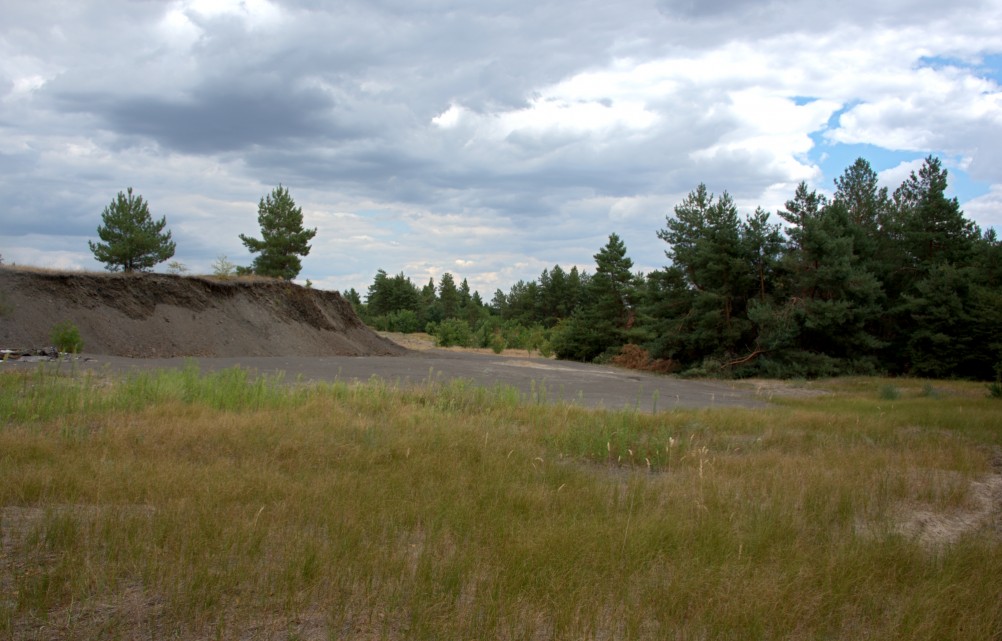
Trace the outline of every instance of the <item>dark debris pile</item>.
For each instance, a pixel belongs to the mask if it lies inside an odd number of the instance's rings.
[[[76,360],[83,358],[75,354],[65,353],[61,353],[54,347],[44,347],[42,348],[25,349],[13,348],[0,348],[0,362],[52,362]]]

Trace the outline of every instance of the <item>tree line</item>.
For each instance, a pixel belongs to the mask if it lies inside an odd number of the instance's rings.
[[[677,206],[656,235],[664,244],[669,266],[645,274],[635,272],[624,243],[615,232],[595,255],[595,273],[552,266],[533,281],[517,281],[507,293],[497,289],[489,304],[450,272],[419,287],[408,276],[378,271],[364,299],[353,288],[344,294],[364,320],[376,329],[401,332],[428,331],[444,345],[526,348],[578,361],[617,361],[661,371],[734,376],[822,376],[879,373],[988,379],[1002,376],[1002,248],[994,228],[983,232],[961,212],[957,199],[947,197],[948,173],[932,155],[892,193],[879,186],[876,171],[861,157],[837,179],[831,199],[801,183],[774,222],[762,208],[742,218],[728,192],[715,196],[701,183]],[[129,189],[103,210],[100,243],[89,243],[94,255],[111,270],[144,270],[173,256],[175,248],[164,219],[152,220],[147,203]],[[256,258],[249,267],[235,267],[236,272],[294,279],[317,231],[303,228],[302,212],[282,185],[260,200],[258,218],[263,238],[239,237]]]
[[[531,282],[518,281],[507,293],[498,290],[487,305],[465,284],[457,288],[451,273],[418,289],[404,274],[378,273],[364,301],[353,289],[347,294],[365,320],[379,329],[406,331],[427,329],[446,343],[534,348],[566,359],[600,361],[627,358],[631,365],[692,374],[803,377],[879,373],[988,379],[1002,375],[1002,246],[993,228],[983,232],[961,212],[957,199],[946,197],[948,173],[932,155],[892,193],[879,186],[876,171],[861,157],[837,179],[831,199],[801,183],[774,222],[762,208],[742,218],[728,192],[715,196],[701,183],[674,210],[656,236],[666,244],[667,267],[646,274],[636,273],[623,241],[614,233],[596,255],[593,275],[555,266]]]

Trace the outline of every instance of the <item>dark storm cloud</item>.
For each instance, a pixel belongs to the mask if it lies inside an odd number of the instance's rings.
[[[250,146],[276,144],[288,139],[338,138],[348,135],[336,125],[333,100],[317,91],[303,90],[291,91],[282,86],[256,88],[213,86],[180,100],[168,100],[150,96],[117,98],[97,95],[64,95],[61,100],[68,110],[88,112],[98,117],[105,127],[124,135],[136,135],[148,137],[165,149],[198,154],[227,152],[246,148]]]

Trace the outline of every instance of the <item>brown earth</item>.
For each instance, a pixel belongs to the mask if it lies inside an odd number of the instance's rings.
[[[130,357],[341,356],[403,355],[407,350],[378,335],[363,324],[340,293],[306,288],[284,281],[265,279],[222,279],[156,274],[69,273],[0,267],[0,348],[27,349],[52,345],[51,334],[54,324],[66,320],[78,327],[86,353]]]
[[[479,385],[512,387],[530,402],[559,402],[611,409],[632,408],[641,411],[687,407],[763,407],[766,403],[752,391],[722,382],[685,380],[615,367],[552,360],[510,350],[499,356],[487,350],[451,350],[432,347],[432,338],[399,335],[381,336],[366,327],[339,293],[304,288],[282,281],[259,279],[221,279],[152,274],[67,273],[32,269],[0,267],[0,349],[29,349],[50,346],[52,327],[63,320],[74,323],[82,336],[84,357],[73,360],[72,369],[127,373],[143,369],[182,368],[194,361],[203,372],[239,366],[257,374],[280,376],[289,381],[366,381],[374,377],[400,385],[421,385],[436,381],[462,379]],[[4,370],[31,368],[37,364],[22,359],[2,362]]]

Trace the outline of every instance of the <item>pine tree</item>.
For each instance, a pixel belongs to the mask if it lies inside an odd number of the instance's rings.
[[[134,195],[130,186],[125,193],[119,192],[114,200],[102,212],[102,224],[97,230],[101,243],[87,242],[97,260],[104,263],[109,271],[121,270],[128,272],[149,270],[156,264],[170,259],[174,254],[177,245],[171,240],[171,231],[164,231],[166,224],[165,216],[158,221],[152,219],[147,202],[140,195]]]
[[[731,360],[737,354],[744,354],[753,349],[753,326],[747,318],[747,304],[761,289],[760,268],[764,268],[762,252],[770,232],[763,227],[765,220],[757,220],[755,233],[763,236],[753,242],[743,237],[747,230],[738,217],[736,206],[726,191],[717,199],[701,184],[674,208],[674,216],[666,219],[667,227],[658,232],[658,237],[670,244],[666,254],[683,276],[687,287],[694,291],[686,298],[691,304],[679,321],[677,334],[671,344],[663,345],[669,352],[660,356],[675,358],[682,354]],[[667,281],[678,281],[673,277]]]
[[[380,268],[375,276],[373,284],[368,288],[366,303],[369,315],[373,318],[386,315],[405,310],[418,313],[420,295],[412,281],[401,272],[390,278],[385,271]]]
[[[420,290],[420,304],[421,316],[425,323],[437,323],[443,320],[442,308],[438,298],[436,285],[433,277],[429,277],[429,282]]]
[[[956,198],[947,198],[948,174],[939,159],[929,156],[918,171],[911,174],[893,194],[894,217],[890,222],[901,247],[886,284],[890,299],[885,333],[891,345],[886,360],[892,370],[929,375],[964,375],[969,368],[958,358],[964,351],[973,348],[968,341],[979,324],[971,315],[977,300],[984,300],[977,287],[968,286],[979,275],[975,268],[982,239],[977,225],[965,218]]]
[[[254,259],[251,269],[255,274],[290,280],[294,279],[302,269],[301,258],[309,254],[311,247],[308,243],[316,234],[316,228],[309,230],[303,228],[303,217],[301,208],[297,207],[287,189],[279,185],[259,202],[258,219],[262,234],[261,240],[239,234],[240,238],[250,252],[260,254]]]
[[[584,301],[567,321],[561,324],[553,339],[554,350],[560,358],[588,361],[611,349],[620,348],[627,340],[634,323],[638,293],[636,279],[630,271],[634,262],[628,257],[625,245],[618,235],[613,233],[604,247],[595,255],[596,271],[589,281]]]
[[[344,298],[351,304],[353,309],[358,313],[362,305],[361,298],[359,294],[354,288],[351,288],[344,293]]]
[[[894,202],[902,223],[902,234],[909,261],[908,266],[920,274],[925,273],[935,264],[964,264],[971,259],[975,241],[979,238],[980,232],[975,224],[965,218],[956,198],[947,198],[945,194],[948,184],[948,172],[943,168],[939,159],[928,156],[917,174],[913,171],[910,176],[894,193]]]
[[[456,318],[459,314],[460,308],[460,294],[456,286],[453,274],[446,272],[441,276],[438,289],[439,291],[438,297],[442,310],[442,319]]]

